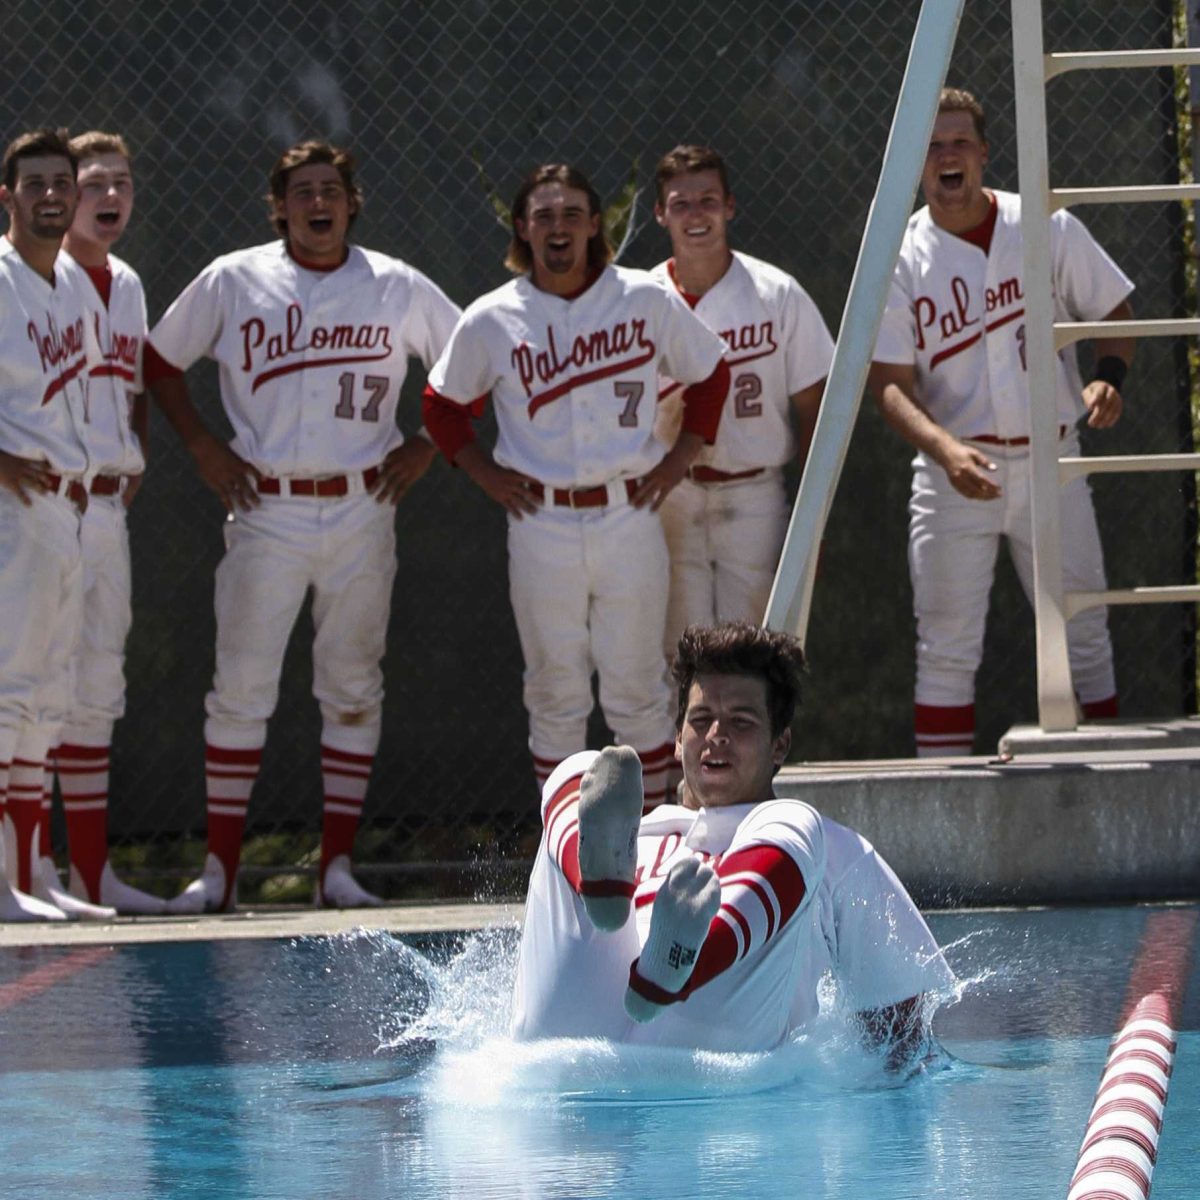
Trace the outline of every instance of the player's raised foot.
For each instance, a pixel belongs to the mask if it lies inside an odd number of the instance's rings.
[[[581,899],[594,926],[601,931],[614,931],[623,927],[630,915],[637,861],[637,838],[644,800],[641,764],[636,752],[630,746],[611,746],[601,750],[581,779],[579,808],[579,864],[581,880]]]
[[[342,854],[333,858],[326,867],[323,879],[318,881],[314,896],[314,905],[318,907],[343,909],[347,908],[378,907],[384,904],[383,899],[367,891],[351,875],[349,855]]]
[[[207,853],[203,874],[187,885],[179,895],[166,902],[165,913],[183,915],[234,911],[237,901],[236,880],[227,888],[225,870],[220,860],[213,853]]]
[[[54,905],[14,889],[0,872],[0,922],[25,922],[49,920],[62,921],[67,919],[67,915],[60,909]]]
[[[99,888],[100,904],[114,908],[119,915],[153,915],[167,913],[167,901],[127,884],[116,875],[110,863],[106,861],[101,874]],[[74,898],[88,899],[87,888],[76,867],[71,866],[69,892]]]
[[[85,920],[111,920],[117,916],[116,908],[93,904],[85,899],[77,898],[62,887],[62,882],[52,857],[42,855],[35,861],[33,869],[33,893],[37,898],[58,908],[69,918]]]
[[[676,999],[691,977],[701,947],[720,905],[721,891],[719,879],[711,866],[696,858],[687,858],[675,865],[655,897],[648,938],[630,974],[630,983],[625,996],[625,1010],[637,1022],[650,1022]]]

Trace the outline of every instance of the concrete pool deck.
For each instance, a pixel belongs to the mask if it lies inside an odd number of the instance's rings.
[[[1106,723],[1063,734],[1043,734],[1035,728],[1016,728],[1003,738],[998,756],[812,764],[786,767],[777,778],[777,793],[802,799],[872,840],[924,908],[1180,900],[1200,898],[1200,717],[1153,723]],[[522,903],[517,899],[493,904],[409,902],[372,910],[325,911],[295,906],[264,906],[211,916],[119,918],[111,922],[46,922],[0,925],[0,946],[116,944],[138,942],[325,935],[367,928],[407,934],[467,930],[520,923]]]

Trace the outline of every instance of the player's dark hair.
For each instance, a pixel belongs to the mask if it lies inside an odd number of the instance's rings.
[[[69,144],[72,151],[80,163],[88,159],[105,154],[119,154],[132,164],[132,155],[126,140],[119,134],[93,130],[72,137]]]
[[[938,113],[962,111],[970,114],[977,135],[981,142],[986,141],[986,119],[983,107],[974,94],[964,89],[944,87],[939,96]]]
[[[528,241],[520,237],[516,229],[516,218],[525,220],[528,201],[531,194],[538,186],[550,183],[559,183],[566,187],[584,192],[588,196],[589,216],[602,216],[602,207],[599,195],[581,171],[567,164],[552,163],[538,166],[520,184],[511,206],[512,234],[503,265],[515,274],[529,274],[533,265],[532,252]],[[612,259],[612,251],[601,220],[599,230],[587,243],[588,266],[595,272],[602,270]]]
[[[349,151],[318,140],[307,140],[297,144],[284,151],[271,170],[269,178],[270,190],[266,198],[274,227],[281,236],[287,237],[287,222],[282,216],[277,215],[275,205],[284,200],[290,173],[300,167],[315,164],[331,165],[337,169],[350,200],[349,227],[353,227],[354,222],[363,204],[362,192],[354,177],[356,166],[354,158]]]
[[[17,183],[18,163],[23,157],[62,156],[69,160],[73,175],[77,174],[78,158],[71,148],[68,130],[64,128],[44,127],[21,134],[8,145],[3,158],[3,177],[5,186],[11,190]]]
[[[682,174],[693,174],[711,170],[718,174],[725,197],[729,197],[731,193],[726,166],[721,155],[710,147],[690,144],[679,144],[661,157],[655,169],[655,181],[657,204],[663,203],[666,184],[672,179]]]
[[[800,699],[800,684],[805,665],[804,654],[799,642],[792,636],[740,621],[720,623],[712,626],[691,625],[680,636],[671,674],[678,688],[676,728],[681,729],[685,718],[688,696],[695,677],[702,674],[741,675],[761,678],[766,682],[768,711],[772,738],[777,738],[790,726]]]

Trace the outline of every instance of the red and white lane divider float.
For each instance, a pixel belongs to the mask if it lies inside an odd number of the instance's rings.
[[[1113,1039],[1069,1189],[1068,1200],[1148,1200],[1176,1044],[1171,1022],[1171,1003],[1161,992],[1145,996],[1135,1007],[1129,1019]]]

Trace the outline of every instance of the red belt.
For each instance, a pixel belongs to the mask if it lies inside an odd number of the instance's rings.
[[[133,478],[133,476],[111,475],[98,475],[93,479],[90,490],[93,495],[110,496],[120,494],[125,478]]]
[[[727,472],[704,465],[689,467],[688,478],[695,482],[702,483],[720,483],[746,479],[755,477],[764,473],[765,468],[757,468],[735,472]]]
[[[968,437],[963,440],[1005,447],[1015,447],[1028,446],[1031,439],[1027,436],[1012,438],[1003,438],[996,435],[986,434],[981,434]],[[1060,439],[1067,433],[1067,425],[1060,425],[1058,435]]]
[[[77,508],[81,513],[87,510],[88,494],[82,483],[77,479],[65,478],[57,474],[51,473],[44,477],[51,493],[68,498]]]
[[[608,505],[609,495],[608,486],[604,484],[589,488],[573,489],[548,489],[537,481],[529,483],[528,491],[540,501],[550,496],[554,505],[573,509],[601,507]],[[627,499],[631,499],[642,482],[638,479],[627,479],[623,481]]]
[[[260,477],[258,481],[258,493],[266,495],[282,495],[324,498],[339,498],[350,494],[352,476],[336,475],[317,479],[305,478],[283,480],[272,477]],[[363,490],[369,490],[380,475],[380,469],[373,467],[362,471]]]

